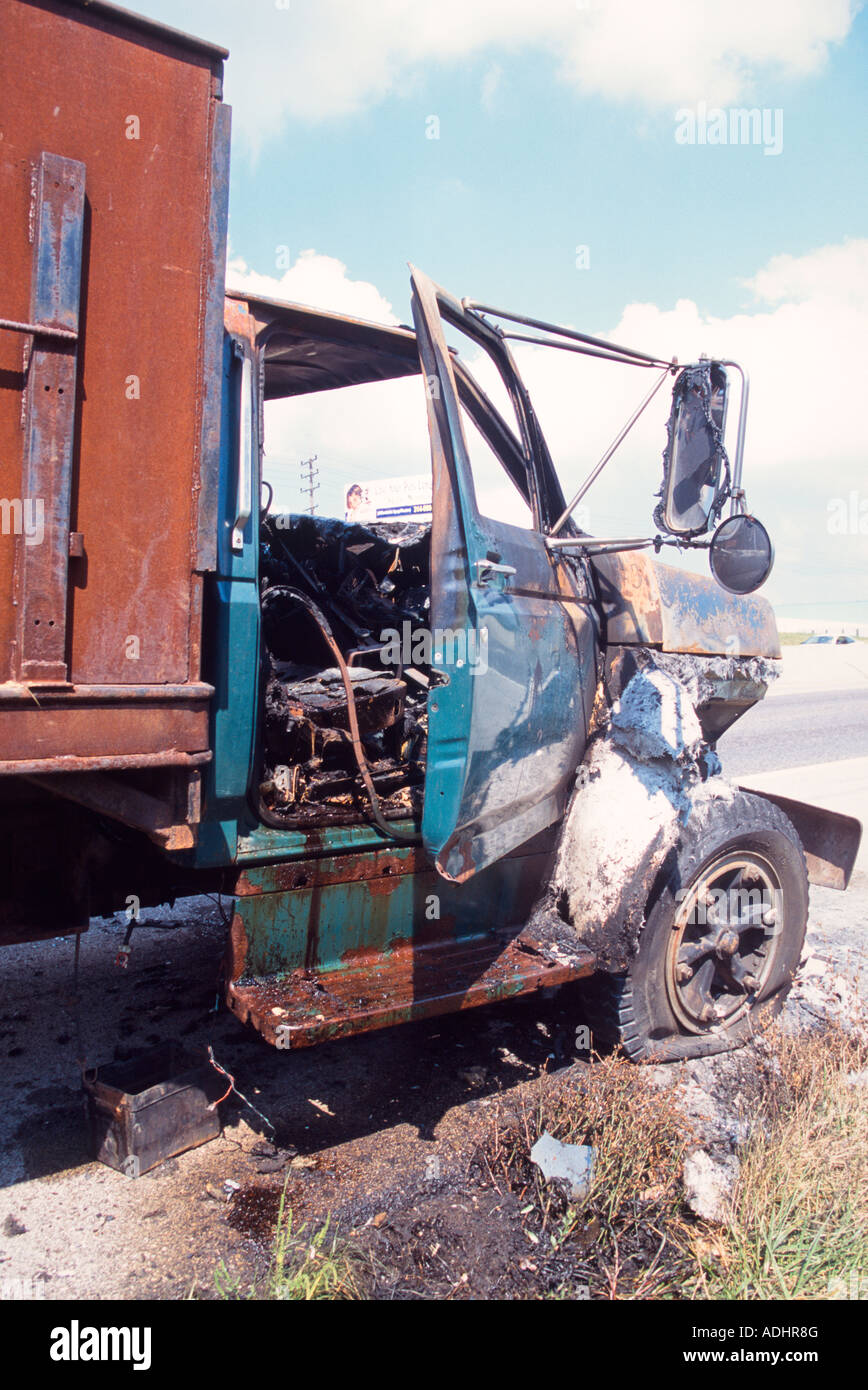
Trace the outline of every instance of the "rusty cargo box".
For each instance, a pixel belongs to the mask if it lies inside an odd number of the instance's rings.
[[[180,1050],[175,1044],[164,1044],[125,1062],[108,1064],[98,1069],[95,1078],[84,1080],[92,1157],[135,1178],[172,1156],[214,1139],[221,1132],[217,1103],[227,1091],[226,1079],[209,1065]]]
[[[4,213],[0,261],[0,773],[166,765],[207,749],[208,688],[200,673],[202,575],[215,564],[223,305],[230,113],[221,100],[223,50],[94,0],[0,0],[0,203]]]

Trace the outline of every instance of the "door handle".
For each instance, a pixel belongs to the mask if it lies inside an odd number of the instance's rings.
[[[240,395],[239,422],[239,445],[236,502],[237,511],[231,534],[231,547],[234,552],[244,551],[244,530],[252,514],[253,450],[252,425],[253,415],[252,363],[249,357],[245,357],[242,364]]]
[[[479,587],[486,587],[492,576],[499,575],[503,577],[505,585],[516,573],[515,567],[486,559],[474,561],[476,575],[475,584]]]

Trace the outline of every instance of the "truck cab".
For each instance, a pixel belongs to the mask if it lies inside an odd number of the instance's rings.
[[[736,364],[702,361],[685,365],[451,295],[417,269],[411,275],[412,326],[382,325],[225,289],[230,113],[222,101],[223,50],[94,0],[8,0],[0,173],[10,233],[0,263],[0,415],[5,603],[0,609],[0,798],[5,866],[0,935],[6,943],[81,932],[91,916],[210,890],[235,898],[224,973],[227,1004],[269,1042],[285,1049],[605,973],[632,1055],[730,1045],[780,1003],[798,960],[808,910],[801,833],[813,874],[845,887],[859,841],[856,824],[726,791],[714,749],[720,734],[764,694],[780,651],[771,607],[754,593],[772,564],[766,532],[747,510],[741,476],[748,381]],[[673,389],[656,534],[628,538],[585,535],[567,496],[509,344],[516,337],[629,365],[654,379],[640,412],[667,381]],[[430,445],[431,516],[371,523],[277,510],[263,476],[271,403],[301,410],[313,396],[341,405],[351,387],[411,380]],[[722,883],[787,895],[776,920],[725,915],[715,936],[677,912]],[[648,796],[648,822],[630,850],[597,834],[585,811],[609,782]],[[651,689],[663,720],[674,700],[682,732],[650,754],[617,734],[630,708]],[[701,578],[648,557],[665,547],[708,549],[713,575]],[[678,945],[659,999],[652,992],[659,942],[676,923]],[[734,465],[724,444],[729,383],[742,373]],[[360,469],[391,427],[385,414],[359,446]],[[491,515],[483,483],[496,475],[511,504]],[[647,916],[669,893],[673,904],[665,929]]]

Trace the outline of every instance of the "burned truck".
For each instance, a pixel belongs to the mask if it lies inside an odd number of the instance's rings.
[[[0,453],[5,591],[0,633],[0,812],[4,821],[0,937],[6,944],[82,933],[92,917],[206,891],[234,899],[225,957],[225,1003],[268,1042],[284,1050],[587,979],[595,1022],[634,1058],[692,1056],[736,1045],[778,1010],[801,957],[810,879],[845,889],[858,847],[859,823],[800,803],[747,792],[725,780],[716,747],[723,732],[763,697],[781,656],[771,606],[756,595],[773,562],[769,535],[749,510],[742,481],[749,382],[737,363],[705,359],[685,364],[445,292],[417,269],[411,272],[412,327],[377,324],[225,289],[230,112],[221,99],[224,50],[95,0],[5,0],[0,158],[6,237],[0,261]],[[430,437],[431,519],[368,523],[278,511],[263,478],[264,415],[272,402],[292,412],[318,393],[339,413],[348,387],[410,378]],[[637,369],[653,384],[581,487],[569,496],[510,348],[516,339]],[[671,388],[660,491],[647,536],[589,535],[576,510],[622,440],[667,382]],[[525,525],[487,515],[470,440],[481,443],[526,512]],[[659,561],[706,549],[710,577]]]

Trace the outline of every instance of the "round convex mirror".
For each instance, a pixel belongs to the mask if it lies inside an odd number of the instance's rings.
[[[740,514],[722,521],[712,539],[709,555],[711,571],[718,583],[729,592],[742,595],[756,591],[767,579],[773,566],[774,552],[770,538],[764,526],[752,516]]]

